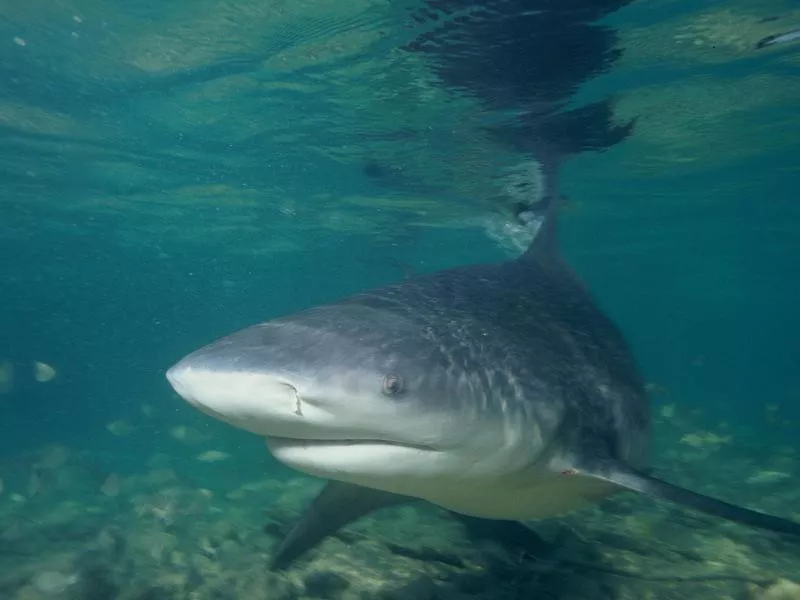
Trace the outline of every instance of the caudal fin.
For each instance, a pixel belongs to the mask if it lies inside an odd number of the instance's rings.
[[[694,492],[658,479],[637,471],[620,462],[606,461],[586,470],[578,469],[579,474],[612,483],[620,487],[637,492],[654,498],[668,501],[708,514],[753,527],[775,532],[800,536],[800,523],[752,510]]]

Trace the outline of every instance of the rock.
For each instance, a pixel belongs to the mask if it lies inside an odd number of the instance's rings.
[[[305,594],[312,597],[321,598],[333,598],[339,595],[350,586],[349,580],[341,574],[331,571],[315,571],[310,573],[304,578]]]
[[[800,584],[784,579],[781,579],[766,588],[760,588],[757,586],[751,586],[749,590],[751,600],[800,600]]]
[[[260,586],[268,592],[265,597],[271,600],[293,600],[301,596],[299,586],[289,579],[270,573],[266,574],[266,585]],[[244,595],[243,598],[256,598],[252,595]]]
[[[406,600],[410,599],[419,600],[437,600],[439,596],[437,585],[429,576],[422,575],[408,583],[397,587],[381,590],[378,596],[380,600]]]
[[[84,570],[78,578],[78,583],[75,587],[74,597],[83,600],[107,600],[117,597],[119,592],[119,588],[116,584],[110,570],[100,565]]]
[[[458,591],[470,594],[477,594],[485,592],[490,584],[490,577],[484,573],[462,573],[452,577],[451,582]]]

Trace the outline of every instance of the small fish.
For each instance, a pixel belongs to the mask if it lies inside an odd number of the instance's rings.
[[[64,465],[69,460],[71,453],[70,449],[65,446],[57,444],[53,444],[42,449],[39,453],[39,458],[35,464],[37,468],[52,470],[58,469]]]
[[[746,483],[751,484],[768,484],[783,481],[791,478],[790,474],[785,472],[765,470],[766,471],[759,471],[746,479]]]
[[[799,28],[779,34],[770,35],[757,42],[756,47],[757,49],[761,49],[770,46],[800,41],[800,28]]]
[[[115,435],[120,436],[125,436],[129,435],[134,432],[136,428],[131,424],[124,420],[118,420],[110,423],[106,425],[107,430]]]
[[[32,365],[34,378],[38,383],[45,383],[51,381],[56,375],[56,370],[51,366],[43,362],[37,361],[33,361]]]
[[[665,405],[660,409],[660,416],[666,419],[670,419],[674,418],[676,410],[676,406],[673,402],[673,404]]]
[[[686,434],[680,439],[680,443],[688,445],[697,448],[713,448],[718,447],[724,444],[729,444],[732,440],[730,436],[723,436],[710,432],[697,432]]]
[[[26,373],[28,369],[22,368],[23,364],[13,360],[7,359],[0,359],[0,394],[10,394],[14,389],[16,379],[27,380]],[[46,363],[34,360],[30,362],[30,367],[33,380],[39,383],[45,383],[50,381],[55,378],[57,373],[55,369]]]
[[[101,487],[100,490],[103,494],[109,497],[115,497],[119,494],[123,480],[121,476],[115,473],[112,473],[106,478]]]
[[[198,461],[211,463],[216,462],[220,462],[226,460],[231,457],[231,455],[222,451],[214,450],[204,452],[196,457]]]
[[[66,575],[62,573],[53,571],[49,571],[38,574],[33,578],[33,582],[35,589],[45,594],[61,594],[78,581],[78,577],[74,574]]]
[[[176,440],[189,445],[197,444],[206,440],[206,436],[199,431],[191,427],[180,425],[170,429],[169,433]]]

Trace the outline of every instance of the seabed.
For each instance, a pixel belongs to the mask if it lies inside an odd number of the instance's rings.
[[[439,509],[423,504],[387,509],[346,528],[282,572],[269,571],[269,558],[278,540],[319,490],[323,482],[299,476],[277,478],[266,468],[254,478],[236,474],[237,449],[208,449],[205,436],[184,426],[172,428],[173,437],[195,444],[185,452],[157,452],[135,472],[120,474],[111,471],[114,456],[53,445],[28,455],[0,459],[0,597],[4,600],[319,600],[513,600],[678,599],[800,600],[800,541],[758,531],[625,493],[568,517],[518,527],[496,522],[468,525]],[[795,447],[773,448],[768,455],[757,458],[758,435],[749,447],[745,435],[735,445],[730,432],[688,428],[690,419],[676,420],[673,409],[662,411],[658,444],[670,450],[659,452],[655,470],[675,483],[785,517],[800,518],[800,491]],[[114,422],[109,428],[123,449],[136,431]],[[225,482],[212,476],[215,469],[227,471]]]

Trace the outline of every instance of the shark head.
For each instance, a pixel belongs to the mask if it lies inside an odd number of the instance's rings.
[[[497,396],[497,383],[469,359],[474,350],[441,343],[434,330],[400,308],[395,311],[352,301],[321,307],[239,331],[187,356],[168,371],[167,377],[178,394],[201,411],[237,427],[266,437],[269,449],[279,461],[309,474],[425,497],[425,487],[444,478],[479,477],[483,472],[494,477],[520,460],[519,447],[531,433],[515,426],[508,413],[489,401],[491,385]]]

